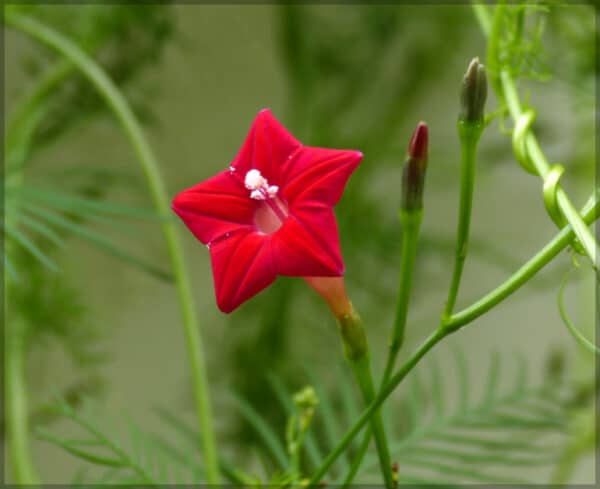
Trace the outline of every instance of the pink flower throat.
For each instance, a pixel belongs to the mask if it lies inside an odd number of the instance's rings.
[[[271,234],[278,230],[289,215],[289,210],[287,205],[278,195],[279,186],[273,185],[269,185],[268,181],[262,176],[259,170],[254,169],[247,172],[244,182],[245,187],[250,191],[250,198],[256,200],[258,204],[255,213],[255,223],[260,233],[267,234]]]

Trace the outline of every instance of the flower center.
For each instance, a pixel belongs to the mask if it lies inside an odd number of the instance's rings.
[[[244,182],[245,187],[250,191],[250,198],[259,201],[255,213],[255,222],[259,231],[265,234],[270,234],[278,230],[282,225],[288,215],[288,208],[285,202],[277,196],[279,187],[275,185],[269,185],[267,180],[261,174],[259,170],[253,169],[247,172]]]

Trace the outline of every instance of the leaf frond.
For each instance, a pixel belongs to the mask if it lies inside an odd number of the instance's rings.
[[[483,483],[521,483],[518,470],[533,467],[549,466],[556,461],[564,437],[568,434],[568,421],[566,406],[559,392],[566,390],[564,385],[552,385],[554,392],[550,395],[546,384],[532,385],[527,379],[526,360],[520,356],[511,369],[515,378],[512,382],[500,383],[503,361],[499,352],[492,353],[487,371],[484,377],[486,386],[479,399],[470,394],[474,387],[469,379],[469,366],[463,351],[454,350],[454,361],[457,378],[458,401],[454,409],[441,403],[441,373],[436,359],[426,366],[432,370],[427,383],[414,381],[407,391],[408,403],[400,401],[400,406],[405,405],[405,410],[394,408],[398,417],[409,416],[415,411],[419,412],[417,425],[389,438],[396,441],[390,443],[390,450],[393,458],[399,461],[401,482],[405,468],[412,475],[407,479],[424,481],[429,484],[478,482]],[[359,474],[371,474],[379,467],[375,453],[368,453]],[[512,477],[510,481],[503,476],[509,469]],[[417,386],[422,394],[417,396],[414,391]]]
[[[49,211],[43,208],[29,204],[22,204],[27,210],[45,221],[63,229],[73,234],[90,242],[103,251],[125,262],[130,265],[154,276],[162,280],[168,281],[172,280],[171,275],[157,267],[142,260],[124,251],[105,237],[78,224],[58,214]]]
[[[93,482],[98,483],[126,483],[144,486],[156,486],[173,482],[175,473],[178,483],[192,483],[197,484],[203,482],[203,472],[197,458],[186,455],[179,450],[173,450],[173,446],[155,435],[144,432],[133,421],[126,419],[119,423],[127,429],[118,429],[128,434],[127,442],[122,442],[119,435],[114,433],[114,429],[107,425],[106,416],[101,424],[96,414],[91,412],[91,404],[87,401],[82,414],[63,401],[47,409],[52,409],[72,422],[85,434],[85,438],[70,439],[62,438],[46,430],[37,429],[37,436],[41,439],[92,465],[109,469]],[[181,476],[182,471],[186,474]]]
[[[283,443],[276,433],[266,420],[245,400],[234,394],[233,398],[239,412],[253,428],[262,441],[272,457],[280,469],[284,470],[289,467],[289,460]]]

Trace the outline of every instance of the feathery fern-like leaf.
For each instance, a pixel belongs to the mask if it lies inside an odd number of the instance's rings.
[[[567,417],[560,393],[566,386],[554,385],[551,393],[547,385],[531,385],[527,380],[525,359],[516,363],[515,381],[506,389],[500,388],[501,356],[496,352],[492,354],[482,398],[476,402],[470,394],[472,385],[468,378],[469,368],[465,355],[459,350],[455,350],[454,359],[458,376],[458,398],[457,409],[450,410],[441,406],[440,375],[436,361],[432,362],[432,375],[428,389],[431,393],[432,403],[421,402],[427,397],[414,398],[421,403],[412,407],[422,413],[419,424],[416,428],[400,435],[391,445],[392,457],[400,461],[400,479],[403,480],[403,468],[408,468],[411,474],[428,483],[525,483],[524,477],[519,477],[518,468],[550,466],[555,460],[561,444],[555,440],[566,435]],[[363,475],[377,469],[377,460],[373,454],[368,454],[362,468]],[[510,478],[504,476],[506,469],[510,469]],[[498,472],[497,468],[503,468],[505,472]],[[548,443],[546,437],[555,441]]]
[[[25,209],[49,223],[51,223],[77,236],[85,239],[93,244],[100,249],[111,255],[124,261],[130,265],[163,280],[170,281],[172,277],[163,270],[136,257],[127,253],[103,236],[95,232],[81,226],[66,218],[31,204],[22,204]]]
[[[129,437],[128,442],[124,443],[108,428],[106,418],[101,424],[91,412],[89,403],[85,406],[83,415],[66,403],[62,402],[52,407],[80,428],[87,438],[73,439],[62,438],[46,430],[38,430],[37,434],[39,438],[56,446],[87,463],[100,467],[110,468],[97,479],[87,483],[124,483],[145,486],[155,486],[174,482],[199,484],[203,480],[202,471],[197,459],[183,456],[181,452],[171,450],[161,439],[154,435],[149,435],[143,431],[131,420],[125,420]],[[182,470],[186,475],[181,475]]]
[[[276,463],[281,470],[286,470],[289,466],[289,460],[283,442],[266,420],[246,401],[240,397],[233,395],[239,413],[249,422],[264,443]]]

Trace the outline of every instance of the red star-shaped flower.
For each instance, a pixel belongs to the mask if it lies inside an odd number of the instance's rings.
[[[336,222],[332,207],[339,201],[347,180],[362,158],[362,152],[347,150],[338,150],[304,146],[289,133],[275,118],[267,108],[259,112],[240,151],[228,169],[201,183],[178,194],[173,201],[172,207],[197,239],[209,247],[211,257],[217,303],[222,312],[229,313],[272,283],[278,275],[308,277],[340,277],[344,270]]]

